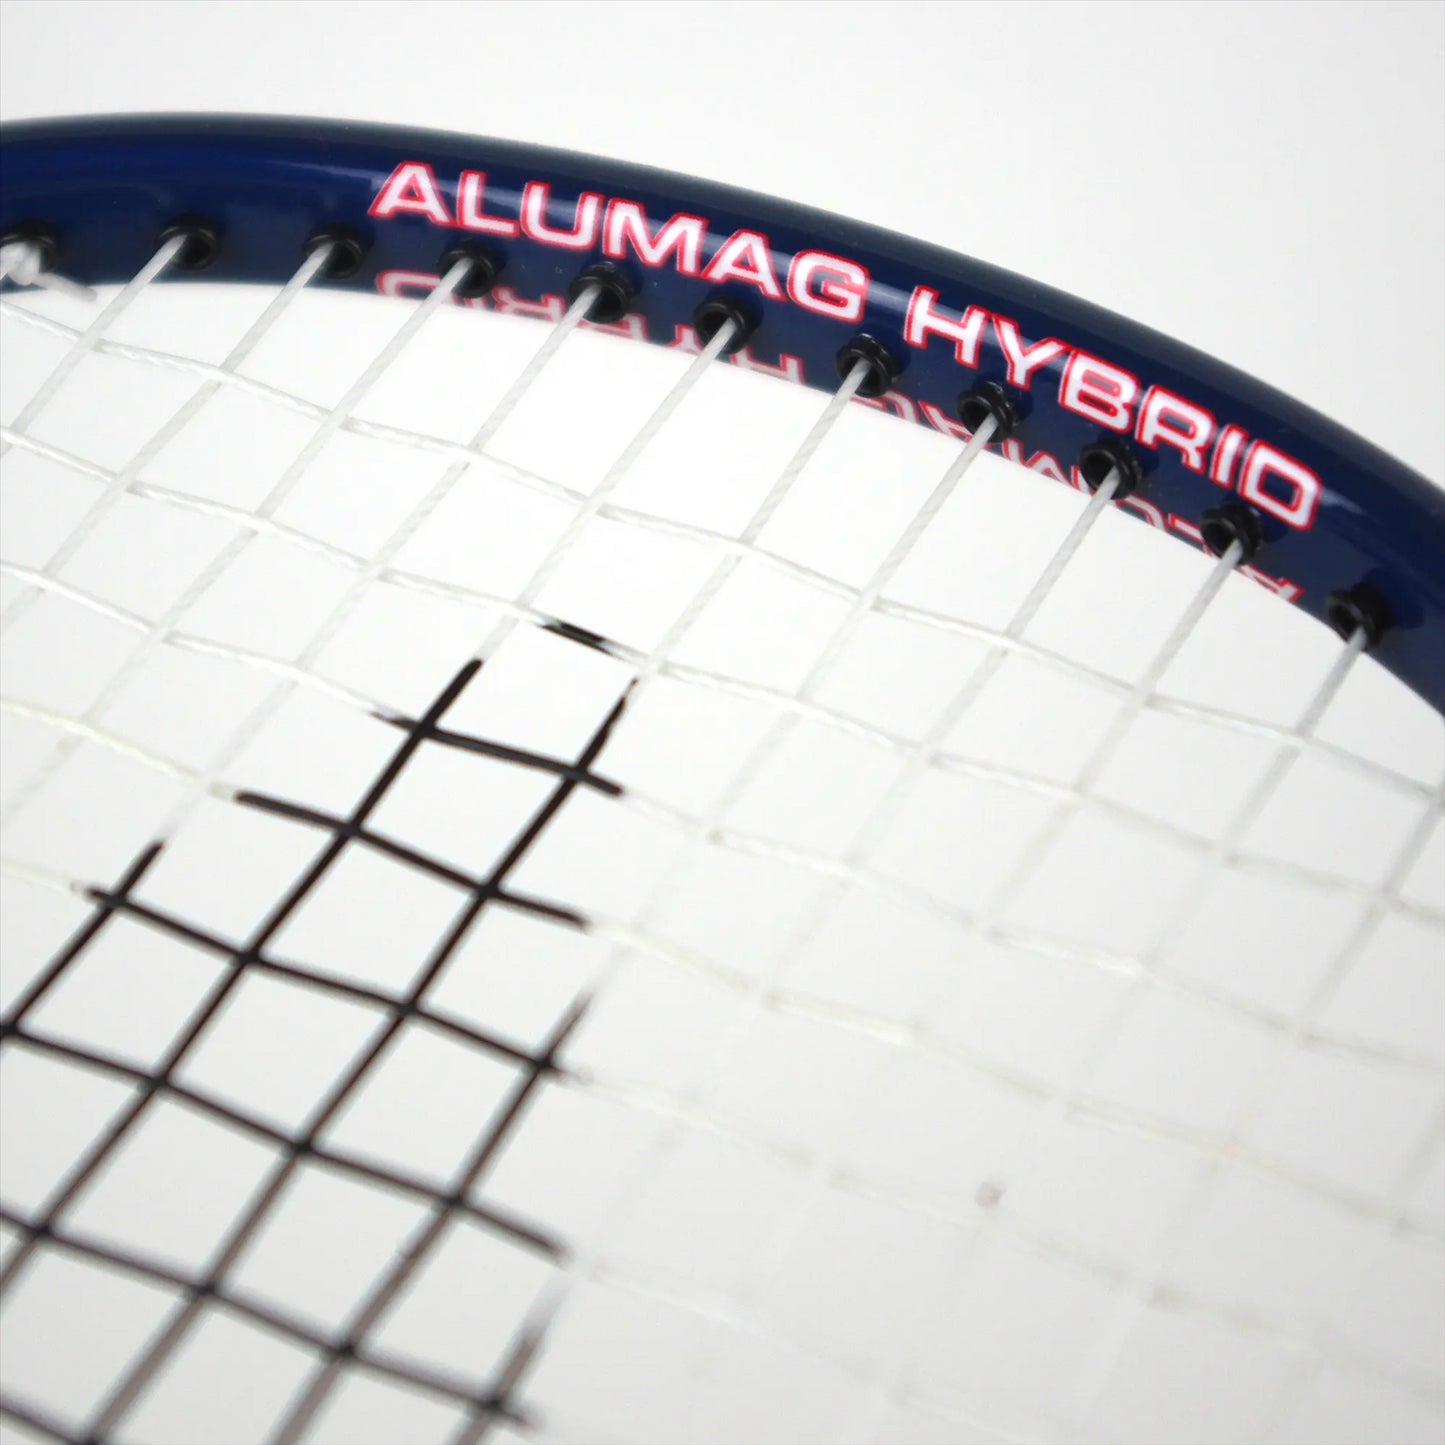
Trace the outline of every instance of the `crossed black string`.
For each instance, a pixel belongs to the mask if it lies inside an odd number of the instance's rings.
[[[94,910],[0,1022],[0,1046],[19,1042],[48,1055],[128,1082],[133,1097],[53,1193],[43,1213],[33,1219],[0,1206],[0,1217],[19,1237],[0,1273],[0,1300],[44,1245],[171,1288],[180,1298],[164,1329],[78,1433],[19,1400],[0,1394],[0,1416],[74,1445],[105,1442],[210,1302],[311,1349],[320,1361],[273,1438],[291,1441],[300,1435],[346,1367],[353,1364],[451,1402],[465,1413],[455,1445],[481,1440],[495,1420],[529,1423],[515,1392],[542,1338],[544,1326],[520,1327],[484,1388],[368,1347],[367,1336],[455,1218],[465,1219],[554,1264],[566,1261],[567,1246],[545,1228],[478,1201],[474,1194],[544,1080],[561,1072],[557,1054],[584,1015],[586,999],[573,1003],[535,1053],[428,1008],[424,998],[484,909],[496,902],[570,928],[584,929],[588,921],[573,909],[512,889],[506,881],[579,787],[616,797],[623,789],[591,769],[628,702],[624,692],[574,761],[535,753],[443,727],[442,718],[482,668],[474,659],[457,673],[420,718],[377,717],[402,731],[402,741],[352,812],[345,818],[262,793],[240,793],[236,803],[324,831],[329,840],[306,870],[241,946],[135,898],[135,891],[162,852],[159,844],[142,851],[113,888],[87,890]],[[113,1155],[155,1098],[165,1096],[275,1148],[279,1156],[266,1180],[199,1277],[65,1228],[57,1219]],[[259,1228],[294,1172],[305,1160],[399,1192],[427,1206],[424,1222],[395,1261],[375,1280],[340,1337],[320,1332],[292,1314],[230,1291],[226,1275]],[[383,1026],[294,1134],[176,1079],[176,1072],[246,974],[269,975],[370,1006],[384,1016]],[[383,1166],[318,1139],[402,1029],[415,1020],[510,1065],[516,1071],[507,1099],[471,1148],[445,1191],[405,1170]],[[464,902],[404,997],[334,978],[267,955],[276,933],[350,846],[369,847],[462,891]],[[142,1068],[97,1048],[79,1047],[32,1030],[25,1018],[113,918],[125,915],[217,957],[226,968],[152,1070]],[[469,874],[374,830],[368,820],[422,746],[448,746],[553,776],[553,788],[485,877]]]

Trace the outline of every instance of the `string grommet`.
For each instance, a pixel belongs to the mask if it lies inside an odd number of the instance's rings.
[[[1113,494],[1113,500],[1120,500],[1129,496],[1142,485],[1144,478],[1143,468],[1134,452],[1121,442],[1106,438],[1086,445],[1080,451],[1077,463],[1079,472],[1091,492],[1096,491],[1107,479],[1111,471],[1117,472],[1118,478]]]
[[[730,356],[742,350],[758,329],[760,321],[754,310],[735,298],[719,296],[705,299],[694,312],[694,327],[703,346],[707,346],[726,323],[731,322],[735,328],[733,334],[722,350],[722,354]]]
[[[1393,614],[1388,602],[1376,588],[1366,581],[1351,588],[1333,591],[1326,597],[1326,620],[1334,631],[1348,643],[1357,632],[1364,632],[1366,649],[1374,647],[1393,623]]]
[[[207,218],[196,215],[179,216],[163,229],[158,239],[158,246],[182,237],[183,243],[170,264],[177,270],[193,273],[203,271],[213,265],[220,253],[221,233],[217,225]]]
[[[860,361],[867,365],[868,371],[855,393],[859,397],[874,399],[883,395],[891,389],[902,369],[892,351],[874,337],[864,334],[845,344],[837,353],[837,371],[840,381],[846,381]]]
[[[1264,531],[1260,518],[1251,508],[1238,504],[1231,504],[1207,510],[1201,516],[1200,529],[1201,537],[1207,550],[1216,557],[1221,557],[1236,543],[1240,548],[1239,563],[1246,563],[1253,558],[1264,544]]]
[[[462,300],[474,300],[486,295],[491,291],[502,271],[503,261],[491,248],[474,241],[466,241],[450,248],[443,253],[438,262],[439,276],[445,276],[460,263],[469,263],[469,268],[460,281],[453,289],[453,295]]]
[[[606,262],[601,262],[588,267],[575,278],[567,290],[569,303],[574,304],[588,288],[597,288],[598,294],[593,298],[585,319],[594,323],[611,324],[621,321],[629,312],[638,289],[631,277],[619,267]]]
[[[303,256],[308,259],[323,247],[330,246],[330,251],[318,275],[323,279],[337,281],[351,278],[359,272],[368,248],[360,233],[348,226],[332,223],[312,233],[303,244]]]
[[[989,444],[1001,442],[1013,435],[1022,424],[1022,414],[1015,400],[999,382],[986,381],[973,388],[960,394],[955,405],[955,413],[972,436],[991,418],[995,424]]]

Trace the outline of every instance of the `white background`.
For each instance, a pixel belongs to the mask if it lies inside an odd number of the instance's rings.
[[[1445,473],[1445,10],[1437,3],[1220,4],[720,3],[448,3],[273,0],[8,0],[0,9],[0,119],[87,112],[187,109],[339,116],[447,128],[579,149],[746,185],[892,227],[1037,277],[1169,332],[1284,388],[1364,433],[1439,482]]]

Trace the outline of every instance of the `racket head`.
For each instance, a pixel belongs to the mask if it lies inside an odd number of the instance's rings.
[[[156,1060],[114,1059],[91,1031],[104,1003],[46,1023],[45,999],[79,976],[99,939],[160,937],[262,1009],[260,1032],[284,1039],[304,997],[331,1001],[281,1053],[334,1050],[334,1110],[365,1116],[345,1019],[373,1010],[394,1032],[375,1077],[396,1080],[402,1116],[485,1098],[443,1166],[376,1122],[356,1137],[339,1121],[311,1143],[218,1040],[181,1069],[159,1147],[191,1150],[189,1174],[232,1178],[235,1125],[286,1173],[286,1203],[241,1231],[323,1228],[333,1202],[297,1202],[307,1185],[368,1182],[350,1204],[372,1211],[388,1189],[416,1209],[442,1200],[451,1251],[411,1236],[423,1273],[381,1268],[320,1326],[284,1264],[253,1257],[218,1288],[216,1316],[283,1341],[283,1365],[186,1371],[198,1344],[111,1360],[76,1424],[43,1367],[6,1400],[14,1421],[60,1435],[108,1432],[135,1407],[148,1432],[195,1429],[196,1381],[267,1381],[259,1432],[290,1439],[355,1410],[369,1387],[441,1410],[443,1438],[514,1431],[705,1437],[759,1370],[779,1394],[750,1397],[744,1427],[843,1433],[855,1409],[882,1436],[981,1428],[1063,1437],[1174,1420],[1144,1385],[1160,1367],[1191,1411],[1208,1399],[1210,1368],[1233,1359],[1261,1384],[1222,1392],[1250,1430],[1307,1401],[1386,1401],[1402,1430],[1430,1421],[1429,1325],[1382,1347],[1337,1324],[1339,1300],[1372,1298],[1356,1272],[1329,1276],[1318,1299],[1296,1281],[1343,1238],[1352,1267],[1379,1265],[1384,1305],[1420,1299],[1397,1275],[1437,1257],[1434,1032],[1399,1015],[1429,996],[1438,929],[1439,727],[1423,705],[1381,734],[1372,705],[1404,691],[1379,670],[1353,670],[1321,736],[1310,699],[1333,675],[1341,644],[1310,617],[1332,592],[1379,581],[1392,626],[1357,643],[1428,696],[1435,494],[1365,445],[1181,348],[1042,289],[854,226],[697,183],[489,143],[314,124],[153,120],[21,129],[4,167],[20,228],[49,214],[64,275],[109,288],[154,261],[161,235],[182,217],[214,226],[214,261],[183,284],[144,290],[159,307],[240,302],[248,320],[297,275],[309,240],[355,236],[366,252],[351,277],[309,276],[295,358],[267,359],[278,404],[307,437],[376,443],[392,471],[347,457],[324,514],[272,514],[213,443],[216,489],[195,494],[203,449],[157,480],[117,543],[139,548],[157,505],[239,526],[249,549],[308,540],[366,593],[456,605],[367,617],[313,658],[303,624],[314,620],[315,579],[204,590],[173,621],[193,657],[221,659],[318,706],[293,735],[278,723],[243,765],[209,776],[208,730],[188,737],[182,707],[217,682],[202,665],[141,695],[159,729],[106,707],[92,747],[159,782],[123,806],[65,804],[16,851],[79,885],[70,912],[23,911],[54,950],[32,958],[9,1011],[8,1056],[147,1091]],[[1065,485],[979,457],[966,478],[982,513],[928,511],[938,478],[957,474],[959,392],[1008,379],[999,331],[982,326],[977,368],[945,336],[911,348],[907,313],[920,285],[960,324],[971,303],[1244,419],[1329,477],[1310,527],[1267,531],[1255,570],[1311,582],[1293,610],[1248,577],[1226,576],[1201,625],[1211,653],[1180,696],[1145,682],[1218,568],[1170,518],[1196,525],[1229,494],[1155,451],[1140,486],[1071,554],[1052,608],[1015,629],[1029,590],[1089,503],[1068,459],[1102,436],[1047,400],[1060,392],[1063,352],[1020,397],[1026,458],[1049,450]],[[732,236],[768,236],[784,296],[793,257],[815,252],[870,272],[863,312],[829,317],[759,285],[634,264],[628,314],[577,328],[572,392],[514,424],[541,454],[564,419],[595,444],[593,462],[560,480],[518,460],[518,438],[498,429],[490,464],[467,429],[401,424],[439,398],[476,425],[558,322],[591,265],[623,263],[598,247],[476,231],[505,261],[488,291],[426,316],[438,349],[376,414],[346,403],[360,363],[411,322],[463,230],[407,213],[369,214],[409,164],[430,166],[440,209],[454,217],[463,173],[486,174],[489,215],[508,223],[528,180],[550,188],[538,220],[565,236],[584,197],[638,199],[649,220],[701,216],[699,268]],[[700,307],[721,298],[754,311],[758,329],[709,376],[747,416],[787,391],[764,367],[835,393],[864,335],[906,363],[873,408],[842,406],[799,515],[765,510],[774,473],[612,475],[649,409],[688,368]],[[6,1221],[53,1272],[79,1258],[203,1318],[196,1284],[217,1236],[200,1229],[171,1259],[146,1209],[125,1207],[125,1170],[91,1139]],[[425,565],[405,565],[344,485],[403,488],[413,506],[438,473],[497,471],[470,525],[436,513]],[[65,470],[83,462],[102,492],[137,455],[119,398],[78,453],[51,409],[10,443],[14,458]],[[542,496],[603,536],[584,566],[530,591],[558,536],[508,510],[497,548],[483,550],[507,489]],[[1030,832],[1059,807],[1102,827],[1074,831],[1032,890],[1032,932],[991,891],[1030,852]],[[544,960],[569,986],[523,1021],[503,1013],[477,965],[498,958]],[[732,620],[690,651],[670,638],[718,567],[752,572]],[[1202,866],[1213,888],[1190,951],[1158,971],[1159,914]],[[94,696],[29,695],[67,668],[34,656],[14,674],[47,748],[60,722],[87,718]],[[1232,839],[1259,779],[1281,768],[1295,820],[1280,833]],[[1308,809],[1318,773],[1363,776],[1388,799],[1384,815]],[[97,335],[101,363],[175,375],[156,331]],[[115,561],[58,579],[156,629]],[[648,1360],[667,1360],[657,1389],[617,1399],[611,1343],[625,1327]],[[406,1091],[407,1043],[421,1075],[447,1078],[447,1041],[495,1069],[445,1097]],[[1175,1183],[1198,1211],[1158,1259],[1110,1218],[1153,1199],[1145,1221],[1179,1226]],[[659,573],[682,540],[704,556],[673,591],[620,596],[619,575]],[[188,385],[229,390],[223,345],[194,327]],[[898,792],[901,811],[860,856],[852,806]],[[422,975],[360,976],[354,963],[390,918],[406,921],[382,953]],[[1080,1038],[1117,1005],[1123,1033],[1080,1077]],[[862,617],[829,687],[806,684],[839,631]],[[497,1155],[502,1172],[456,1206],[453,1173]],[[821,404],[779,423],[782,473]],[[829,903],[824,940],[799,941],[795,911]],[[467,1302],[506,1280],[506,1306],[478,1325]],[[465,1298],[444,1298],[458,1250],[473,1249]],[[86,1191],[54,1208],[67,1171],[90,1159]],[[1111,716],[1128,717],[1131,747],[1112,763]],[[1388,998],[1384,1021],[1330,1010]],[[1337,1087],[1357,1100],[1311,1133]],[[1037,1343],[1045,1316],[1067,1321],[1054,1350]],[[933,736],[950,705],[975,729]],[[1181,723],[1163,743],[1135,737],[1161,718]],[[1055,673],[1083,686],[1036,704]],[[1259,707],[1272,672],[1297,684]],[[1256,618],[1281,614],[1274,654]]]

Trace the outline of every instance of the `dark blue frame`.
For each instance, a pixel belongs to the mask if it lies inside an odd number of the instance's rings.
[[[868,226],[749,193],[646,168],[488,139],[349,123],[219,116],[150,116],[19,123],[0,131],[0,234],[31,219],[47,222],[62,240],[61,271],[91,285],[126,280],[154,253],[161,228],[182,214],[206,215],[223,231],[220,255],[203,280],[281,283],[297,269],[304,239],[329,222],[361,231],[371,247],[348,287],[374,291],[379,273],[395,269],[436,273],[441,253],[466,237],[409,214],[374,222],[367,209],[386,178],[401,161],[429,161],[451,206],[462,169],[486,171],[488,211],[515,217],[523,183],[540,179],[553,187],[551,223],[565,228],[584,189],[636,200],[657,220],[683,210],[708,218],[707,255],[740,227],[765,232],[781,267],[799,249],[824,248],[866,265],[872,279],[862,322],[843,322],[740,289],[762,318],[749,349],[763,361],[787,352],[801,358],[809,384],[833,388],[838,349],[862,331],[881,339],[906,366],[895,390],[952,415],[958,392],[982,379],[1003,380],[1004,360],[987,327],[977,373],[961,368],[942,341],[920,351],[902,344],[904,307],[915,286],[929,285],[955,313],[972,304],[1016,319],[1027,341],[1053,336],[1134,372],[1144,384],[1168,387],[1286,451],[1318,474],[1326,486],[1315,525],[1298,532],[1267,516],[1258,567],[1303,587],[1298,605],[1322,618],[1328,593],[1367,581],[1387,600],[1395,622],[1375,648],[1379,661],[1445,713],[1445,492],[1328,418],[1169,338],[1014,274]],[[1023,448],[1072,462],[1083,445],[1110,434],[1061,408],[1055,399],[1060,361],[1043,372],[1053,381],[1024,394]],[[525,295],[561,294],[599,252],[563,251],[520,237],[487,243],[506,258],[503,281]],[[718,286],[669,268],[631,268],[640,290],[634,304],[655,339],[667,339]],[[1231,496],[1164,449],[1140,454],[1149,471],[1142,499],[1191,521]]]

